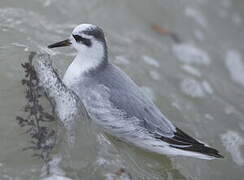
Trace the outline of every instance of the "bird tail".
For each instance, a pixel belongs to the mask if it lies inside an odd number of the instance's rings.
[[[199,142],[198,144],[194,144],[190,146],[186,147],[188,146],[183,147],[182,145],[182,147],[174,145],[169,145],[174,148],[179,149],[186,151],[190,151],[190,152],[202,154],[210,157],[210,159],[217,158],[223,158],[223,156],[218,152],[219,151],[215,149],[204,144]]]
[[[193,138],[182,131],[178,128],[176,128],[176,133],[175,131],[174,136],[169,138],[165,137],[158,137],[158,139],[163,140],[161,141],[167,142],[169,146],[178,150],[181,150],[183,156],[184,155],[191,156],[206,159],[223,158],[223,156],[215,149]]]

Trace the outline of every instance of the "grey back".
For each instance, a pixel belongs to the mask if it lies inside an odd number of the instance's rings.
[[[113,108],[123,112],[123,117],[125,121],[133,121],[135,116],[138,120],[138,126],[139,126],[155,136],[174,137],[175,126],[171,122],[166,119],[160,111],[153,103],[140,89],[131,79],[130,77],[117,67],[109,62],[103,67],[88,73],[83,77],[81,83],[78,87],[82,88],[77,91],[79,96],[86,101],[99,101],[96,99],[92,99],[90,93],[95,90],[98,93],[103,93],[101,88],[97,88],[102,86],[105,87],[109,94],[107,97],[104,93],[104,98],[109,98],[109,102],[113,105]],[[99,102],[90,102],[86,104],[92,104],[93,107],[98,106]],[[101,115],[97,117],[101,118],[103,113],[100,111]],[[121,117],[121,113],[117,115]],[[112,120],[116,122],[116,119]],[[103,110],[106,111],[106,109]],[[103,117],[106,118],[106,116]]]

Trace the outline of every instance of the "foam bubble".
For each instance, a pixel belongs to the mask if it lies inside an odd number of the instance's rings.
[[[226,8],[229,8],[231,5],[232,4],[230,0],[221,0],[221,5]]]
[[[120,64],[126,65],[130,64],[130,61],[123,56],[116,56],[115,59],[115,63]]]
[[[193,45],[189,44],[178,44],[173,46],[173,51],[176,56],[177,56],[178,60],[186,64],[192,64],[209,65],[210,63],[210,58],[208,54],[208,53]]]
[[[235,24],[236,25],[241,25],[242,21],[242,19],[240,15],[235,13],[235,14],[232,15],[232,20]]]
[[[204,91],[201,85],[202,84],[197,81],[193,79],[184,79],[181,83],[181,90],[186,94],[193,97],[204,97],[205,95]]]
[[[240,127],[244,132],[244,123],[240,123]]]
[[[107,180],[132,180],[132,178],[130,174],[122,168],[120,168],[120,169],[113,173],[108,173],[105,175],[106,179]]]
[[[96,160],[96,164],[98,164],[100,166],[105,165],[109,165],[110,163],[107,159],[103,158],[99,158]]]
[[[149,73],[152,79],[157,80],[161,79],[160,78],[160,74],[156,71],[151,70],[150,72],[149,70]]]
[[[156,67],[160,67],[160,66],[159,62],[151,57],[144,55],[143,54],[142,58],[146,64],[147,63],[149,65]]]
[[[200,25],[203,27],[207,27],[207,21],[206,19],[200,11],[200,10],[190,7],[186,7],[185,10],[185,15],[193,19]]]
[[[228,16],[228,12],[226,10],[222,9],[221,8],[218,12],[219,17],[222,18],[226,18]]]
[[[228,50],[226,54],[226,68],[228,69],[232,79],[236,82],[243,86],[244,88],[244,65],[242,61],[242,57],[240,53],[238,51],[234,50]]]
[[[224,146],[225,146],[226,150],[230,152],[231,155],[234,162],[238,165],[243,166],[244,164],[244,157],[242,152],[241,151],[241,147],[244,146],[244,140],[237,132],[231,131],[230,130],[225,133],[221,135],[221,139]]]
[[[56,175],[52,175],[48,177],[41,180],[72,180],[72,179],[67,177]]]
[[[210,93],[208,94],[213,94],[213,90],[211,86],[207,81],[203,81],[202,84],[203,89],[204,87],[205,92]]]
[[[206,118],[210,120],[214,120],[214,117],[211,115],[207,113],[205,114],[205,118]]]
[[[188,65],[186,64],[180,67],[186,72],[190,74],[195,76],[200,77],[202,76],[202,74],[199,70],[194,67],[190,65]]]
[[[231,105],[227,105],[225,108],[225,113],[229,115],[235,113],[236,111],[235,107]]]
[[[73,180],[67,177],[65,177],[65,172],[60,168],[59,164],[60,164],[62,160],[62,156],[60,155],[56,155],[52,157],[51,161],[48,162],[49,167],[49,171],[50,175],[47,177],[41,179],[44,180]],[[46,167],[44,166],[42,170],[43,172],[42,171],[42,176],[45,176],[46,174]]]
[[[197,39],[201,41],[204,40],[204,34],[199,30],[194,30],[194,34]]]
[[[9,180],[13,180],[14,178],[6,174],[5,173],[2,177],[5,179]]]

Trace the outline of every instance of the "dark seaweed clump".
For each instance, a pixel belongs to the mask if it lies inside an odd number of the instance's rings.
[[[54,113],[48,113],[41,104],[40,100],[43,98],[43,94],[39,85],[39,81],[36,72],[32,63],[33,57],[37,53],[31,52],[28,59],[28,62],[21,64],[25,72],[25,76],[22,80],[22,84],[26,89],[25,91],[26,103],[24,106],[24,116],[17,116],[16,119],[20,127],[25,128],[25,133],[29,135],[31,140],[30,141],[30,145],[22,149],[25,150],[32,150],[33,152],[32,156],[39,158],[45,162],[47,169],[47,174],[49,174],[49,167],[48,163],[51,159],[50,154],[55,146],[56,142],[56,131],[50,127],[50,123],[54,121],[55,119]]]

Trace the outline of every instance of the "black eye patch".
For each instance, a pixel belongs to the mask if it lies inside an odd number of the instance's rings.
[[[86,46],[90,47],[92,44],[90,39],[84,38],[78,35],[72,35],[76,41],[77,42],[85,44]]]

